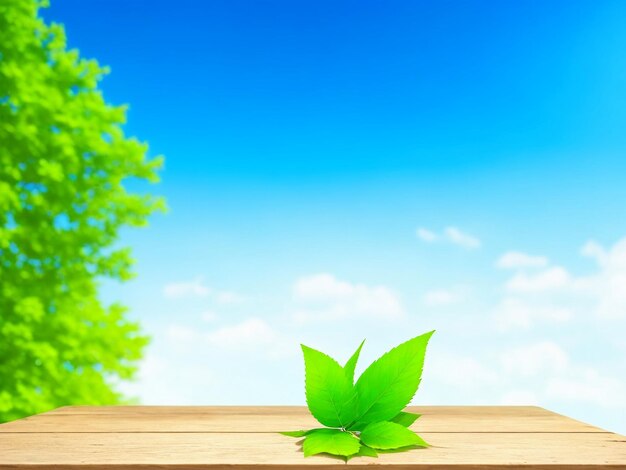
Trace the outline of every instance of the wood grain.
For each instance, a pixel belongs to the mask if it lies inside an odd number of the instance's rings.
[[[319,426],[306,407],[181,407],[161,406],[130,407],[120,406],[116,407],[67,407],[0,426],[0,432],[159,432],[165,430],[172,432],[274,432],[283,430],[304,429]],[[606,432],[601,429],[548,411],[539,407],[521,406],[484,406],[480,407],[408,407],[409,410],[423,415],[412,427],[417,432]]]
[[[345,468],[343,461],[328,457],[303,458],[295,439],[279,435],[274,431],[315,425],[304,407],[67,407],[29,418],[0,425],[0,470],[103,469],[125,470],[136,469],[246,469]],[[412,411],[424,413],[413,427],[434,447],[407,452],[383,454],[378,459],[354,458],[347,465],[353,467],[389,466],[398,469],[468,469],[491,468],[551,470],[566,469],[626,469],[626,438],[536,407],[413,407]]]

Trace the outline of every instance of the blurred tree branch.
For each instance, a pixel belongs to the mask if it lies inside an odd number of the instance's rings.
[[[122,398],[113,386],[117,381],[132,378],[147,340],[136,324],[126,319],[124,306],[104,305],[98,297],[98,280],[104,277],[123,281],[132,277],[130,250],[115,245],[120,227],[145,225],[150,214],[165,207],[162,199],[128,191],[123,183],[130,178],[156,182],[163,158],[147,159],[147,145],[124,135],[125,108],[108,105],[97,85],[107,71],[95,61],[81,58],[78,50],[67,50],[63,26],[55,24],[46,25],[38,15],[38,9],[47,5],[36,0],[7,0],[0,3],[0,421],[13,419],[62,405],[116,403]]]

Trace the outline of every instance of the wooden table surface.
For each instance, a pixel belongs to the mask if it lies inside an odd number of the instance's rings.
[[[305,407],[196,407],[117,406],[113,407],[65,407],[35,416],[0,425],[0,469],[118,469],[245,469],[346,468],[344,461],[322,456],[304,458],[295,439],[280,435],[276,431],[304,429],[318,426]],[[377,459],[361,457],[350,460],[348,466],[379,465],[396,469],[472,469],[489,468],[558,470],[563,469],[626,469],[626,438],[537,407],[424,407],[408,407],[423,416],[411,427],[432,444],[431,448],[399,453],[382,454]]]

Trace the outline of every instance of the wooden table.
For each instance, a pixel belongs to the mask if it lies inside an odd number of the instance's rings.
[[[142,469],[246,469],[345,468],[346,464],[339,460],[322,456],[304,458],[295,439],[279,435],[276,431],[316,427],[316,423],[305,407],[190,407],[118,406],[114,407],[66,407],[28,418],[0,425],[0,469]],[[379,465],[396,469],[497,469],[626,469],[626,438],[537,407],[425,407],[409,408],[424,415],[412,427],[432,444],[432,448],[380,455],[378,459],[360,457],[350,460],[347,466]]]

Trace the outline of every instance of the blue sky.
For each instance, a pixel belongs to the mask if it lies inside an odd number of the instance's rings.
[[[535,403],[625,433],[626,407],[626,154],[626,3],[618,1],[541,2],[211,1],[152,2],[55,0],[42,16],[65,24],[70,46],[112,68],[101,87],[110,103],[130,103],[128,133],[150,142],[151,154],[167,156],[161,184],[150,189],[167,197],[170,213],[153,218],[150,229],[123,233],[122,242],[133,246],[139,278],[126,285],[105,284],[105,300],[121,299],[154,337],[136,384],[123,386],[146,403],[304,403],[299,342],[304,342],[343,359],[366,336],[365,360],[414,335],[436,327],[422,388],[414,403],[453,404]]]

